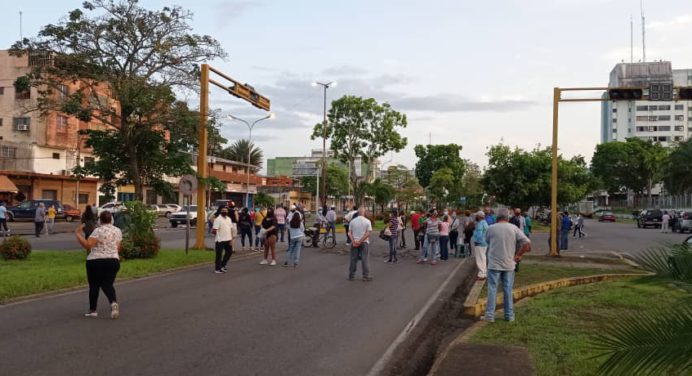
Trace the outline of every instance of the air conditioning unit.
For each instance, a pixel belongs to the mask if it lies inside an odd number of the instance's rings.
[[[19,131],[29,131],[29,125],[27,124],[17,124],[16,126],[16,130]]]

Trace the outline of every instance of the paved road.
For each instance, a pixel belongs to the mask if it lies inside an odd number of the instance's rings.
[[[658,229],[638,229],[634,223],[600,223],[596,220],[586,220],[584,230],[588,236],[582,239],[574,238],[570,233],[569,242],[569,252],[576,253],[598,253],[623,252],[635,255],[640,253],[648,248],[674,243],[679,244],[690,234],[668,233],[664,234]],[[531,236],[534,243],[534,254],[548,253],[548,233],[538,233]]]
[[[363,375],[370,369],[409,321],[439,287],[460,261],[455,259],[437,266],[416,265],[411,257],[396,265],[383,264],[381,257],[371,257],[374,282],[346,281],[347,257],[341,254],[323,253],[310,249],[305,252],[299,269],[260,266],[256,258],[233,262],[227,275],[214,275],[208,266],[154,278],[123,283],[117,286],[122,315],[118,321],[107,320],[107,308],[102,296],[100,311],[102,317],[95,319],[80,317],[87,305],[87,293],[83,291],[7,306],[0,306],[0,375],[21,375]],[[377,238],[378,249],[383,250],[385,244]]]

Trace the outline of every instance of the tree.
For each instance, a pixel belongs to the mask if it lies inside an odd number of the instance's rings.
[[[452,169],[448,168],[440,168],[433,173],[428,186],[428,191],[431,197],[439,207],[446,206],[450,201],[450,189],[454,186],[455,178]]]
[[[692,138],[677,145],[670,153],[666,165],[664,182],[668,191],[674,194],[689,194],[692,190],[692,162]]]
[[[87,170],[103,179],[106,192],[116,184],[133,183],[137,199],[142,199],[144,187],[148,185],[158,190],[167,186],[163,176],[175,176],[189,171],[190,161],[175,144],[168,143],[166,135],[170,123],[175,120],[173,88],[186,90],[196,86],[199,72],[198,63],[226,56],[218,42],[210,37],[190,33],[191,13],[179,7],[165,7],[154,12],[140,7],[137,0],[95,0],[83,2],[83,10],[77,9],[71,11],[66,19],[43,27],[36,38],[23,40],[14,44],[10,52],[17,57],[26,54],[42,58],[46,64],[35,64],[27,76],[40,93],[35,110],[44,112],[57,111],[97,125],[98,129],[88,129],[87,145],[92,147],[97,159]]]
[[[478,207],[482,206],[482,202],[483,188],[481,184],[482,174],[480,167],[475,163],[469,160],[465,160],[465,172],[461,182],[460,191],[460,196],[466,197],[466,207]]]
[[[269,195],[263,192],[259,192],[254,195],[254,199],[253,199],[255,207],[273,207],[275,203],[273,198]]]
[[[327,196],[340,197],[346,195],[348,187],[348,172],[346,168],[334,163],[328,165],[327,174]],[[306,192],[316,195],[317,193],[317,183],[316,176],[305,176],[301,178],[301,184]]]
[[[419,160],[416,164],[415,170],[415,174],[419,181],[420,185],[427,188],[435,171],[443,168],[447,168],[451,170],[454,184],[460,183],[465,171],[465,162],[458,156],[463,146],[455,144],[449,144],[445,145],[417,145],[414,149],[415,153]]]
[[[179,149],[191,153],[197,152],[199,142],[198,138],[200,115],[199,111],[190,109],[187,103],[182,101],[176,101],[172,107],[172,115],[175,120],[169,123],[169,142],[177,144]],[[218,109],[210,112],[207,124],[208,142],[208,155],[219,155],[224,146],[228,141],[219,133],[219,118],[222,112]]]
[[[385,211],[385,207],[394,197],[394,188],[382,180],[383,179],[378,178],[368,185],[367,191],[373,198],[374,204],[380,205],[381,211],[383,214]],[[373,214],[375,211],[373,206],[373,208]]]
[[[247,139],[240,139],[235,142],[221,151],[218,156],[231,160],[243,163],[247,163],[248,159],[248,147],[250,150],[250,164],[257,167],[253,170],[260,170],[263,163],[263,151],[253,143],[248,141]]]
[[[551,165],[552,160],[550,148],[541,149],[537,148],[528,152],[518,148],[512,149],[506,145],[500,144],[491,147],[487,154],[489,158],[488,166],[482,178],[481,182],[487,193],[495,195],[498,201],[504,204],[526,208],[536,205],[549,206],[551,202]],[[594,188],[594,181],[582,156],[577,156],[567,160],[559,156],[558,163],[558,201],[560,205],[572,204],[584,198]]]
[[[351,168],[351,185],[355,193],[358,183],[358,175],[355,170],[355,161],[359,156],[364,163],[372,164],[376,159],[391,151],[400,151],[407,145],[407,139],[398,133],[398,128],[405,128],[407,124],[406,116],[396,111],[387,103],[380,104],[373,98],[366,99],[353,96],[345,96],[332,102],[328,115],[328,124],[320,123],[316,124],[311,139],[322,138],[324,126],[326,133],[331,142],[331,148],[336,158]],[[356,204],[360,204],[356,194]]]
[[[418,183],[416,179],[405,166],[398,165],[388,167],[386,176],[384,179],[385,182],[394,188],[395,195],[394,199],[397,203],[397,208],[402,208],[402,206],[412,204],[422,192],[422,188]]]

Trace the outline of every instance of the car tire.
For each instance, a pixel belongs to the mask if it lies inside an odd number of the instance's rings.
[[[176,222],[171,222],[171,226],[172,228],[176,228],[178,227],[178,223]]]
[[[165,212],[165,217],[168,217],[166,218],[170,217],[171,213],[172,212]]]
[[[65,221],[67,222],[71,222],[73,221],[73,217],[68,215],[68,216],[65,217]]]
[[[7,217],[9,222],[14,222],[14,217],[12,213],[12,212],[7,211],[9,212],[7,212]]]

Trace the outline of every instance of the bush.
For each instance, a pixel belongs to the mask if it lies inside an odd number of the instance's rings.
[[[160,247],[160,240],[154,233],[153,228],[157,218],[157,213],[149,211],[145,204],[139,201],[125,202],[126,210],[119,214],[124,233],[121,245],[120,255],[125,259],[146,258],[153,258],[158,254]]]
[[[31,251],[31,244],[25,239],[17,235],[13,235],[3,241],[0,245],[0,252],[4,260],[19,259],[26,259],[29,255]]]

